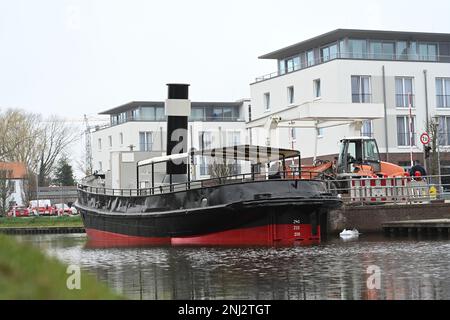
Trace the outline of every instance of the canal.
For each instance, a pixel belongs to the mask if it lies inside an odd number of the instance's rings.
[[[450,241],[446,239],[395,239],[382,236],[361,236],[358,240],[345,241],[337,238],[315,245],[300,247],[252,247],[232,248],[210,247],[149,247],[127,248],[95,248],[88,246],[84,234],[60,235],[35,235],[14,237],[36,246],[65,263],[79,265],[82,271],[92,274],[118,292],[132,299],[358,299],[450,299]],[[379,289],[372,287],[376,284],[367,269],[379,271]],[[373,285],[370,289],[367,285],[368,280]]]

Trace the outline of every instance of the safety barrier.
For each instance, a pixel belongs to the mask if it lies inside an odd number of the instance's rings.
[[[424,202],[437,199],[437,189],[434,185],[430,184],[431,177],[376,177],[372,178],[357,178],[349,180],[348,198],[350,203],[374,204],[385,203],[413,203]],[[340,193],[346,193],[344,189],[339,189]]]

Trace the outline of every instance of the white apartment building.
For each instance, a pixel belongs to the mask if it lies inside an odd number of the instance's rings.
[[[418,138],[426,129],[426,123],[432,118],[439,122],[439,141],[443,151],[450,146],[450,34],[339,29],[264,55],[259,59],[272,59],[277,61],[277,72],[257,78],[251,85],[251,120],[247,124],[254,144],[300,149],[303,158],[312,160],[315,155],[329,159],[338,153],[338,142],[342,137],[360,135],[376,137],[383,159],[406,166],[410,157],[409,100],[412,104],[413,126],[413,146],[414,158],[423,162],[423,148]],[[450,166],[450,157],[444,151],[440,158]]]
[[[93,170],[106,173],[107,179],[113,188],[136,188],[136,162],[148,158],[165,154],[167,125],[163,102],[157,101],[136,101],[99,113],[103,115],[110,115],[110,124],[91,133]],[[192,102],[188,126],[188,148],[203,149],[237,145],[248,143],[245,125],[250,101],[244,99],[236,102]],[[192,173],[194,178],[204,178],[210,176],[210,165],[206,157],[197,157]],[[146,187],[150,183],[145,178],[146,171],[142,170],[141,187]],[[240,173],[242,163],[235,163],[233,167],[234,173]]]

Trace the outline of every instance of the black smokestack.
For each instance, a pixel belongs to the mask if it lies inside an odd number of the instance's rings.
[[[188,98],[188,94],[189,84],[168,84],[168,98],[165,104],[165,113],[167,116],[167,155],[183,153],[188,152],[187,147],[188,135],[187,137],[188,122],[188,118],[190,115],[190,101]],[[167,162],[166,173],[169,174],[187,174],[187,165],[185,161],[179,161],[176,163],[170,161]]]

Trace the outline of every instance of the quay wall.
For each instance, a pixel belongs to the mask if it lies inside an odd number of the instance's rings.
[[[338,210],[334,210],[329,213],[328,226],[328,234],[337,234],[346,228],[348,229],[355,228],[362,233],[379,233],[383,232],[382,223],[394,221],[411,220],[438,219],[450,218],[450,203],[425,203],[421,204],[387,205],[344,206]]]

